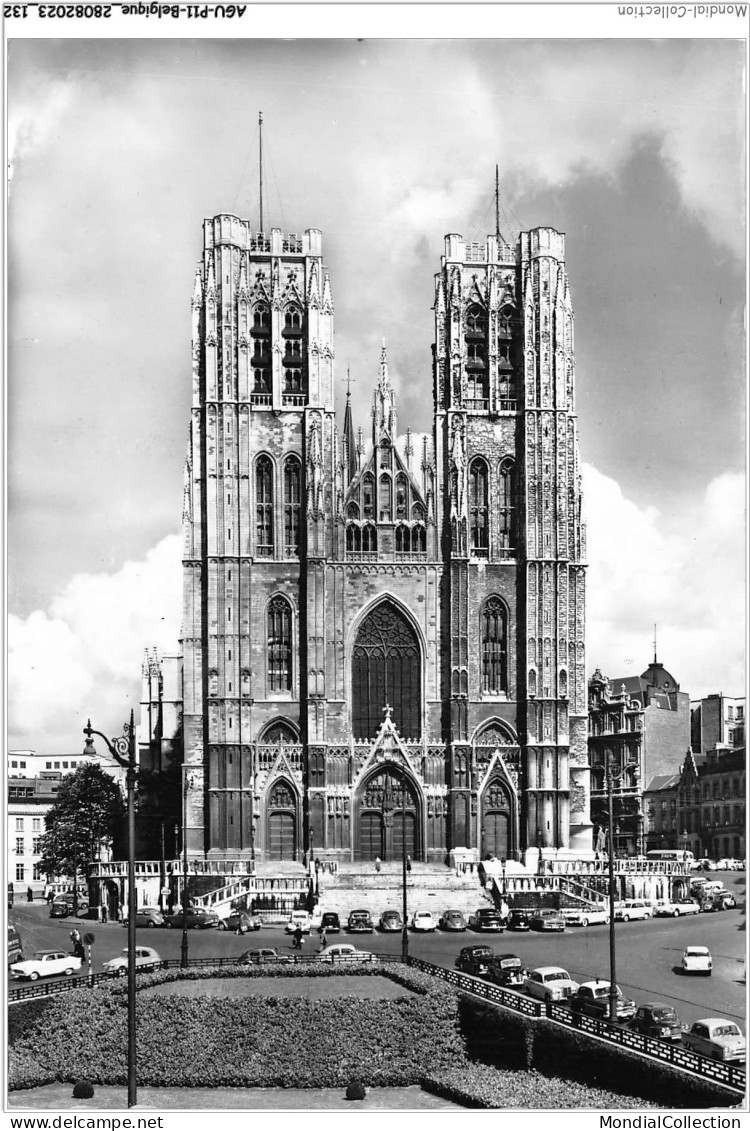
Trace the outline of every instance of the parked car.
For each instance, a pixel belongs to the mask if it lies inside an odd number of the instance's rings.
[[[427,911],[415,911],[412,918],[411,926],[413,931],[418,932],[433,932],[436,928],[436,924],[431,912]]]
[[[578,984],[573,980],[565,969],[557,966],[548,966],[535,969],[529,972],[524,980],[524,989],[531,996],[546,1001],[552,1002],[566,1000],[572,996],[578,989]]]
[[[8,939],[7,962],[8,966],[23,961],[23,952],[21,938],[16,925],[8,924]]]
[[[461,949],[455,961],[456,967],[462,972],[476,976],[480,976],[485,974],[491,961],[494,957],[494,953],[490,947],[485,945],[472,945]]]
[[[151,907],[143,907],[136,911],[136,927],[144,926],[150,928],[166,925],[165,916],[159,908]],[[126,916],[123,920],[123,926],[127,926],[128,920]]]
[[[345,943],[336,943],[325,947],[315,956],[317,960],[332,963],[354,963],[358,962],[369,963],[377,962],[377,956],[370,952],[357,949],[353,945]]]
[[[9,968],[11,975],[17,978],[34,981],[41,977],[63,974],[69,977],[81,969],[82,958],[60,951],[36,951],[30,959],[14,963]]]
[[[457,910],[444,910],[439,920],[439,925],[442,930],[454,932],[461,932],[465,931],[467,926],[465,918],[462,912]]]
[[[285,927],[285,932],[292,935],[298,927],[305,933],[309,933],[312,928],[312,918],[309,912],[305,910],[293,910]]]
[[[49,916],[61,918],[67,917],[76,913],[72,894],[62,896],[57,896],[50,905]],[[87,915],[89,910],[88,901],[79,897],[77,905],[77,916],[82,917]]]
[[[531,916],[530,921],[530,926],[531,930],[542,931],[551,931],[564,932],[566,925],[566,921],[560,912],[552,909],[540,909]]]
[[[731,892],[724,890],[707,892],[700,904],[700,910],[704,912],[709,912],[724,911],[736,907],[736,899]]]
[[[500,986],[514,988],[523,986],[526,971],[519,957],[511,953],[501,953],[493,956],[489,962],[484,976],[489,981]]]
[[[737,1024],[720,1018],[706,1018],[694,1022],[688,1031],[683,1033],[682,1044],[693,1051],[720,1061],[745,1061],[746,1045],[745,1038]]]
[[[236,932],[242,934],[252,931],[261,930],[262,922],[259,916],[240,910],[234,910],[219,918],[218,929]]]
[[[610,1020],[610,982],[597,980],[581,983],[577,992],[570,997],[569,1002],[571,1010],[576,1013],[582,1014],[603,1020]],[[618,985],[616,989],[617,998],[616,1011],[618,1021],[627,1021],[634,1017],[637,1008],[635,1001],[625,998]]]
[[[219,926],[219,917],[215,912],[201,908],[188,908],[184,915],[182,909],[176,910],[165,917],[165,926],[169,928],[188,929],[205,929]]]
[[[677,898],[657,901],[653,906],[653,915],[656,917],[676,917],[687,914],[697,914],[700,910],[700,905],[696,900]]]
[[[469,925],[474,931],[499,933],[503,931],[504,927],[501,919],[496,909],[488,907],[482,907],[469,917]]]
[[[712,966],[712,957],[708,948],[704,946],[689,946],[684,949],[681,965],[683,974],[694,973],[700,973],[706,976],[711,976]]]
[[[136,969],[145,967],[151,969],[161,962],[161,958],[157,951],[150,947],[142,946],[135,946],[135,963]],[[129,964],[129,948],[124,948],[119,956],[103,963],[103,967],[106,972],[115,976],[126,976]]]
[[[644,900],[638,899],[629,899],[631,900],[620,901],[615,908],[615,920],[626,922],[639,919],[643,920],[652,918],[652,910],[651,905]]]
[[[510,911],[506,925],[508,930],[521,932],[530,930],[530,912],[522,909],[514,909]]]
[[[676,1041],[681,1041],[683,1028],[676,1011],[669,1005],[659,1002],[650,1002],[638,1007],[629,1027],[645,1036]]]
[[[372,933],[374,929],[372,919],[369,911],[365,909],[360,909],[350,912],[347,925],[347,931],[350,933]]]
[[[394,932],[403,930],[403,921],[400,913],[395,910],[386,910],[381,914],[378,926],[382,932]]]
[[[254,965],[260,965],[268,963],[273,963],[290,964],[293,960],[291,955],[279,954],[275,948],[266,947],[264,948],[257,948],[246,951],[237,960],[239,964]]]
[[[561,911],[567,925],[571,925],[587,927],[592,924],[608,924],[610,921],[610,916],[608,910],[601,908],[566,908]]]
[[[321,916],[320,923],[318,927],[318,933],[322,934],[324,930],[328,933],[339,933],[341,929],[339,915],[334,912],[324,912]]]

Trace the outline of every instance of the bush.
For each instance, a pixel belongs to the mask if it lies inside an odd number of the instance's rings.
[[[651,1104],[615,1093],[545,1076],[535,1071],[523,1072],[499,1069],[476,1063],[469,1063],[436,1075],[431,1072],[421,1080],[423,1088],[469,1108],[561,1110],[581,1110],[628,1110],[661,1110],[667,1105]]]
[[[366,1096],[366,1089],[363,1083],[359,1080],[356,1080],[349,1083],[346,1090],[346,1100],[363,1100]]]
[[[90,1080],[82,1079],[76,1081],[73,1088],[73,1098],[84,1099],[91,1099],[94,1095],[94,1087]]]

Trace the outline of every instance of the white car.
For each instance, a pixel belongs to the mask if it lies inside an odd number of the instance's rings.
[[[304,933],[310,933],[312,925],[312,919],[310,913],[306,911],[293,911],[290,918],[285,927],[285,933],[292,934],[299,926]]]
[[[82,958],[60,951],[38,951],[29,959],[10,965],[10,973],[17,978],[25,978],[34,981],[41,977],[63,974],[69,977],[81,969]]]
[[[708,948],[704,946],[689,946],[684,949],[682,960],[682,971],[684,974],[691,973],[701,973],[707,976],[711,976],[712,966],[712,957]]]
[[[626,922],[639,919],[643,920],[652,918],[652,910],[651,905],[644,900],[638,899],[632,899],[619,902],[616,906],[615,911],[615,920]]]
[[[368,963],[377,962],[377,956],[370,952],[359,950],[351,944],[343,943],[336,943],[325,947],[315,956],[317,960],[333,963],[348,963],[361,962]]]
[[[678,917],[681,915],[698,914],[700,911],[700,904],[691,899],[680,899],[659,900],[654,906],[654,915],[657,917],[663,916]]]
[[[136,968],[146,967],[151,969],[162,961],[160,956],[156,950],[150,947],[142,946],[135,946],[135,964]],[[124,948],[119,956],[103,963],[103,967],[106,972],[116,976],[126,976],[129,963],[129,948]]]
[[[529,972],[524,981],[524,990],[531,996],[546,1001],[564,1001],[578,991],[579,984],[571,979],[567,971],[561,967],[549,966],[535,969]]]
[[[436,930],[436,923],[432,914],[428,911],[417,912],[413,914],[411,926],[415,932],[431,932]]]
[[[565,908],[562,912],[567,924],[586,927],[591,924],[608,924],[610,921],[610,916],[608,910],[601,908]]]
[[[693,1051],[720,1061],[745,1061],[746,1045],[744,1036],[736,1023],[719,1018],[707,1018],[696,1021],[687,1032],[683,1033],[682,1044]]]

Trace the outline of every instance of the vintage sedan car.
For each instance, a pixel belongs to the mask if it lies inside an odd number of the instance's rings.
[[[736,1023],[719,1018],[707,1018],[696,1021],[682,1036],[682,1042],[685,1047],[712,1059],[723,1061],[744,1061],[746,1054],[746,1041],[739,1027]]]
[[[482,907],[469,917],[469,925],[474,931],[500,933],[504,930],[504,925],[496,909],[489,907]]]
[[[486,973],[489,963],[494,957],[494,952],[488,945],[474,945],[461,948],[454,965],[462,972],[476,976],[481,976]]]
[[[630,1028],[645,1036],[675,1041],[681,1041],[683,1028],[679,1018],[673,1007],[661,1002],[648,1002],[638,1008],[630,1023]]]
[[[567,923],[561,913],[553,909],[540,909],[531,916],[530,921],[530,929],[537,931],[549,931],[564,932]]]
[[[435,932],[437,924],[431,912],[427,911],[415,911],[412,917],[411,927],[414,932]]]
[[[581,926],[586,927],[592,924],[608,924],[610,921],[610,916],[608,910],[601,908],[566,908],[561,911],[567,925]]]
[[[166,925],[165,917],[162,911],[157,907],[142,907],[136,911],[136,927],[144,926],[150,928]],[[128,920],[127,916],[122,920],[123,926],[127,926]]]
[[[658,900],[653,906],[653,913],[655,917],[677,917],[688,914],[697,914],[700,910],[700,905],[696,900],[676,898],[678,899]]]
[[[570,997],[569,1002],[570,1007],[573,1012],[608,1021],[610,1017],[610,982],[598,980],[581,983],[577,992]],[[616,989],[617,1000],[616,1005],[617,1021],[628,1021],[635,1016],[637,1006],[634,1000],[625,998],[618,985]]]
[[[218,927],[220,919],[216,913],[202,908],[188,908],[184,915],[182,909],[176,910],[165,918],[165,926],[169,928],[205,929]]]
[[[260,917],[245,911],[235,910],[221,917],[218,926],[218,930],[227,930],[242,934],[252,931],[260,930],[262,925]]]
[[[465,918],[462,912],[458,910],[444,910],[439,920],[439,925],[442,930],[453,932],[461,932],[465,931],[467,926]]]
[[[352,944],[342,943],[336,943],[325,947],[315,955],[316,960],[331,963],[373,963],[378,961],[377,956],[370,952],[357,949]]]
[[[400,912],[390,909],[384,911],[381,915],[379,920],[378,929],[384,933],[401,931],[403,928],[403,922]]]
[[[706,893],[700,904],[700,910],[704,912],[711,912],[724,911],[736,907],[736,899],[732,893],[726,890],[720,890],[716,891],[710,891]]]
[[[484,977],[489,981],[502,987],[518,988],[523,986],[526,971],[519,957],[511,953],[501,953],[493,956],[488,963]]]
[[[704,946],[687,946],[684,951],[681,962],[682,974],[699,973],[707,976],[711,976],[712,968],[712,957],[708,948]]]
[[[506,926],[508,930],[521,932],[530,930],[530,917],[532,913],[523,909],[514,909],[510,911]]]
[[[252,949],[245,952],[237,959],[238,963],[244,965],[261,965],[271,963],[291,964],[293,960],[292,956],[283,954],[279,954],[275,948],[266,947]]]
[[[359,909],[351,911],[348,917],[347,930],[350,933],[372,933],[374,928],[371,916],[369,910],[363,909]]]
[[[156,950],[150,947],[142,946],[135,946],[135,963],[136,969],[140,968],[153,969],[162,961],[160,956]],[[125,976],[128,970],[129,962],[129,948],[124,948],[119,956],[103,963],[104,971],[114,976]]]
[[[318,927],[318,933],[322,934],[324,930],[327,933],[339,933],[341,929],[340,919],[338,914],[334,912],[322,912]]]
[[[82,959],[62,951],[36,951],[31,958],[12,964],[9,968],[10,974],[16,978],[34,981],[41,977],[63,974],[69,977],[81,969]]]
[[[70,893],[63,896],[59,896],[54,899],[50,905],[49,917],[62,918],[67,917],[76,913],[73,901],[73,897]],[[79,897],[77,905],[77,913],[79,917],[85,917],[88,913],[89,907],[87,899]]]
[[[567,1000],[578,990],[578,983],[573,980],[565,969],[557,966],[547,966],[535,969],[529,972],[524,980],[524,990],[531,996],[541,1000],[553,1002]]]
[[[630,899],[622,901],[615,905],[615,920],[625,922],[638,919],[643,920],[652,918],[652,906],[644,900],[640,899]]]
[[[291,913],[290,917],[285,926],[285,932],[288,934],[293,934],[297,928],[301,929],[303,933],[310,933],[312,926],[312,918],[309,912],[305,910],[296,910]]]

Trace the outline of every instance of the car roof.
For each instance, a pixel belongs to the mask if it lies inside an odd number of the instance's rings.
[[[708,1026],[732,1024],[738,1024],[726,1018],[716,1017],[710,1017],[708,1018],[702,1018],[697,1020],[692,1024],[700,1024]]]
[[[509,952],[504,952],[493,955],[496,959],[503,960],[513,959],[519,961],[521,961],[519,957],[513,953]]]
[[[569,977],[568,972],[564,968],[557,966],[544,966],[533,969],[531,973],[544,974],[555,972],[561,972],[565,974]]]
[[[704,946],[694,946],[686,946],[684,953],[688,954],[705,955],[710,953],[709,948]]]

